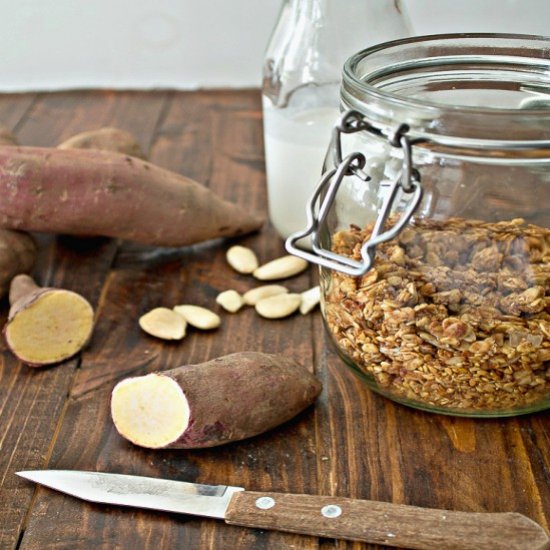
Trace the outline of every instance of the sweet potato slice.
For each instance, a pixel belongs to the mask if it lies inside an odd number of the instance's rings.
[[[27,147],[0,147],[0,227],[20,230],[78,235],[114,237],[159,246],[183,246],[220,237],[233,237],[257,230],[263,223],[262,218],[246,209],[223,199],[202,185],[184,176],[133,157],[107,151],[78,149],[69,150]]]
[[[6,342],[11,351],[22,361],[32,366],[38,367],[58,363],[75,355],[87,344],[92,334],[94,313],[88,301],[77,293],[63,289],[38,287],[29,275],[18,275],[13,280],[10,287],[10,312],[4,331]]]
[[[136,445],[149,448],[198,448],[215,446],[257,435],[289,420],[313,402],[321,390],[321,383],[303,367],[287,357],[256,352],[241,352],[221,357],[207,362],[122,380],[113,389],[111,401],[111,414],[116,428],[121,435]]]

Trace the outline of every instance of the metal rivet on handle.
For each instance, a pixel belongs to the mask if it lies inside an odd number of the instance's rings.
[[[256,507],[260,509],[265,510],[269,509],[275,506],[275,500],[271,497],[266,497],[261,497],[257,499],[255,503]]]
[[[334,518],[339,517],[342,513],[342,509],[337,505],[325,505],[321,510],[322,515],[327,518]]]

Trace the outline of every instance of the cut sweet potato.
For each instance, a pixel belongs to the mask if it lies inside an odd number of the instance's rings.
[[[73,149],[68,150],[26,147],[0,147],[0,227],[20,230],[78,235],[115,237],[158,246],[183,246],[219,237],[231,237],[258,230],[264,221],[249,210],[226,201],[195,181],[136,158],[106,151]]]
[[[109,127],[105,127],[100,129],[83,132],[75,135],[58,145],[58,149],[92,149],[116,152],[143,159],[147,158],[136,138],[130,133],[120,129]]]
[[[125,379],[117,384],[112,392],[111,413],[116,428],[122,436],[137,445],[149,448],[192,448],[211,447],[250,437],[266,431],[289,420],[313,402],[321,390],[321,383],[304,368],[289,358],[257,352],[241,352],[222,357],[200,364],[180,367],[172,370]]]
[[[18,274],[28,272],[32,267],[35,261],[37,250],[35,242],[31,236],[23,232],[0,229],[0,297],[3,297],[7,292],[12,279]]]
[[[54,364],[65,360],[75,355],[89,342],[92,333],[94,312],[88,301],[77,293],[62,289],[38,287],[29,275],[18,275],[12,280],[9,296],[11,306],[4,333],[8,347],[22,361],[32,366],[42,366]]]

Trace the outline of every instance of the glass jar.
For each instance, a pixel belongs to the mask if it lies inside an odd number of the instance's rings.
[[[339,92],[342,66],[347,58],[357,50],[384,41],[409,36],[408,20],[399,1],[374,0],[284,0],[280,13],[266,51],[263,69],[262,97],[269,219],[281,238],[285,238],[305,225],[304,205],[321,173],[322,165],[330,138],[330,130],[339,111]]]
[[[380,44],[354,55],[345,63],[341,91],[341,117],[336,125],[326,170],[308,205],[308,227],[287,239],[287,250],[321,265],[322,308],[325,323],[341,357],[372,389],[396,401],[428,411],[467,416],[506,416],[541,410],[550,407],[550,55],[550,38],[516,35],[474,34],[470,35],[435,35]],[[312,251],[299,249],[296,244],[307,235],[313,240]]]

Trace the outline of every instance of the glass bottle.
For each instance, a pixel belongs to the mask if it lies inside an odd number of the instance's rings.
[[[347,56],[372,44],[409,35],[408,21],[398,1],[374,0],[285,0],[267,48],[263,70],[263,101],[264,131],[269,217],[277,232],[284,238],[305,225],[305,203],[321,171],[330,135],[330,130],[339,113],[339,87],[342,68]]]

